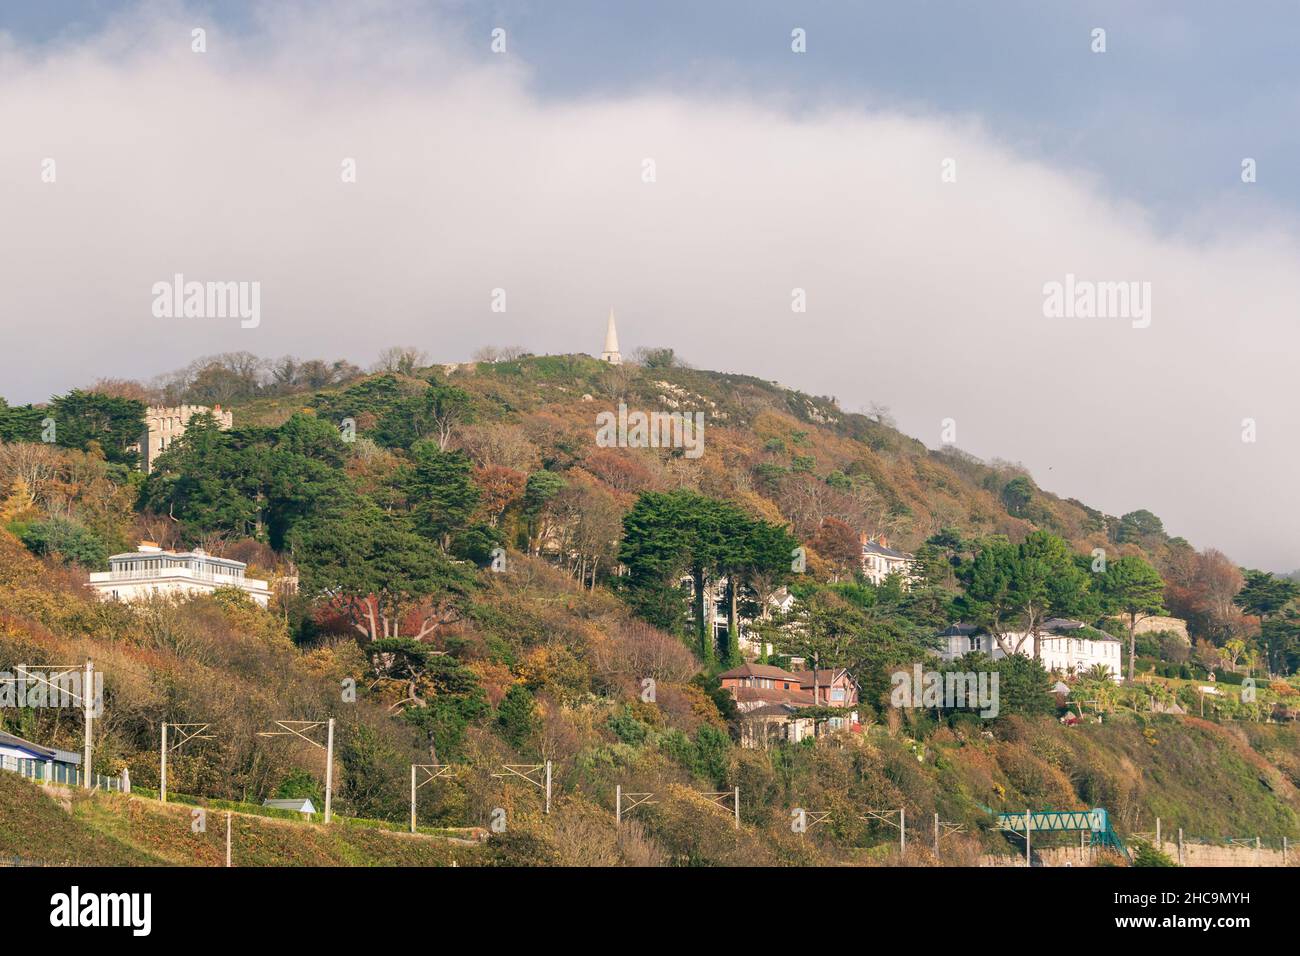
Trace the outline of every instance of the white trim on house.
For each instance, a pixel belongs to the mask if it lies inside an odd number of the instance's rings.
[[[1052,618],[1044,624],[1038,636],[1040,661],[1047,670],[1071,675],[1085,673],[1098,664],[1106,667],[1115,681],[1123,680],[1123,643],[1113,636],[1087,637],[1077,634],[1086,626],[1083,622]],[[949,661],[973,651],[981,652],[997,660],[1008,655],[991,635],[974,626],[958,623],[940,632],[939,636],[943,643],[937,655]],[[1035,638],[1026,632],[1004,634],[1004,642],[1024,656],[1034,657]],[[1105,633],[1091,629],[1096,635]]]
[[[90,573],[89,585],[102,599],[129,601],[140,600],[152,594],[209,594],[222,587],[233,587],[245,592],[262,607],[268,606],[271,593],[267,581],[245,577],[246,563],[209,555],[201,549],[181,553],[166,551],[151,543],[142,543],[137,551],[114,555],[109,558],[110,571]]]

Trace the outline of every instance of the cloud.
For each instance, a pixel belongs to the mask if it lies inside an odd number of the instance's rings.
[[[248,29],[230,33],[177,5],[147,6],[93,36],[36,51],[0,40],[0,257],[5,275],[0,390],[11,400],[35,400],[104,375],[146,377],[225,349],[368,360],[387,344],[414,342],[440,360],[462,360],[483,344],[520,343],[538,352],[599,351],[607,309],[617,309],[624,346],[670,344],[700,367],[749,372],[840,399],[846,409],[888,403],[904,429],[937,447],[942,418],[956,419],[958,445],[976,454],[1025,461],[1044,487],[1116,513],[1146,506],[1199,546],[1218,545],[1244,562],[1280,568],[1300,567],[1292,476],[1299,461],[1288,363],[1297,345],[1297,239],[1274,222],[1252,228],[1227,215],[1187,236],[1159,230],[1140,206],[1112,200],[1092,175],[1020,157],[977,119],[826,103],[808,111],[729,90],[543,100],[520,54],[495,55],[451,13],[346,4],[320,9],[265,7]],[[261,282],[261,323],[247,330],[235,319],[155,319],[150,288],[178,272],[194,280]],[[1066,278],[1151,283],[1151,327],[1119,319],[1045,319],[1042,286]],[[207,25],[207,53],[191,53],[191,29]],[[792,289],[806,289],[808,312],[791,313]],[[1257,420],[1258,442],[1240,440],[1244,418]],[[495,288],[506,289],[508,312],[490,311]],[[41,182],[43,159],[56,160],[57,182]],[[956,182],[941,182],[941,163],[956,160]],[[342,163],[355,159],[357,182],[342,182]],[[643,181],[644,160],[654,160],[655,182]]]

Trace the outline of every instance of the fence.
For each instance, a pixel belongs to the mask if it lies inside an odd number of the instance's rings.
[[[84,784],[84,775],[81,768],[67,764],[50,761],[43,761],[33,758],[18,758],[11,756],[0,756],[0,769],[16,773],[28,779],[42,783],[61,784],[80,787]],[[120,776],[110,776],[96,773],[91,776],[90,787],[108,791],[131,792],[125,773]]]

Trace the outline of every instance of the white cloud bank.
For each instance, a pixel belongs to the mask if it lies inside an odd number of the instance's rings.
[[[1116,513],[1146,506],[1199,546],[1220,546],[1244,563],[1287,569],[1300,566],[1300,522],[1293,476],[1300,465],[1300,417],[1289,394],[1300,285],[1295,237],[1272,227],[1196,240],[1156,233],[1140,208],[1111,202],[1091,176],[1023,161],[974,121],[864,111],[841,104],[799,115],[737,94],[657,95],[559,102],[536,98],[520,57],[490,55],[487,36],[466,37],[455,24],[386,5],[385,14],[270,12],[251,35],[230,35],[175,6],[151,7],[98,36],[34,53],[0,37],[0,395],[27,402],[105,375],[149,378],[207,352],[234,350],[370,360],[385,344],[416,342],[440,360],[465,359],[478,345],[518,343],[540,352],[599,351],[607,308],[617,308],[624,346],[669,344],[700,367],[744,371],[837,397],[851,410],[873,400],[890,404],[904,429],[937,446],[942,418],[956,419],[958,445],[977,454],[1025,461],[1043,486]],[[1042,287],[1071,273],[1082,279],[1151,283],[1151,327],[1137,330],[1125,319],[1045,319]],[[197,280],[260,281],[262,321],[154,318],[151,286],[178,273]],[[207,26],[207,54],[190,52],[192,27]],[[791,314],[791,289],[807,290],[808,313]],[[508,312],[490,311],[492,289],[507,290]],[[1242,443],[1242,419],[1257,420],[1258,442]],[[957,182],[941,182],[943,159],[956,159]],[[41,182],[43,159],[56,160],[57,182]],[[356,160],[357,183],[341,182],[341,163]],[[655,160],[657,182],[643,182],[643,159]]]

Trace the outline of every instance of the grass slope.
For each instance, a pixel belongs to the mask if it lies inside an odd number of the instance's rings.
[[[0,773],[0,857],[59,865],[104,866],[194,865],[223,866],[225,858],[225,811],[210,809],[207,814],[205,832],[194,833],[192,807],[178,804],[163,805],[148,798],[43,787],[11,773]],[[481,848],[458,845],[439,838],[340,823],[328,826],[236,813],[232,817],[233,864],[237,866],[439,866],[471,864],[483,856]]]

